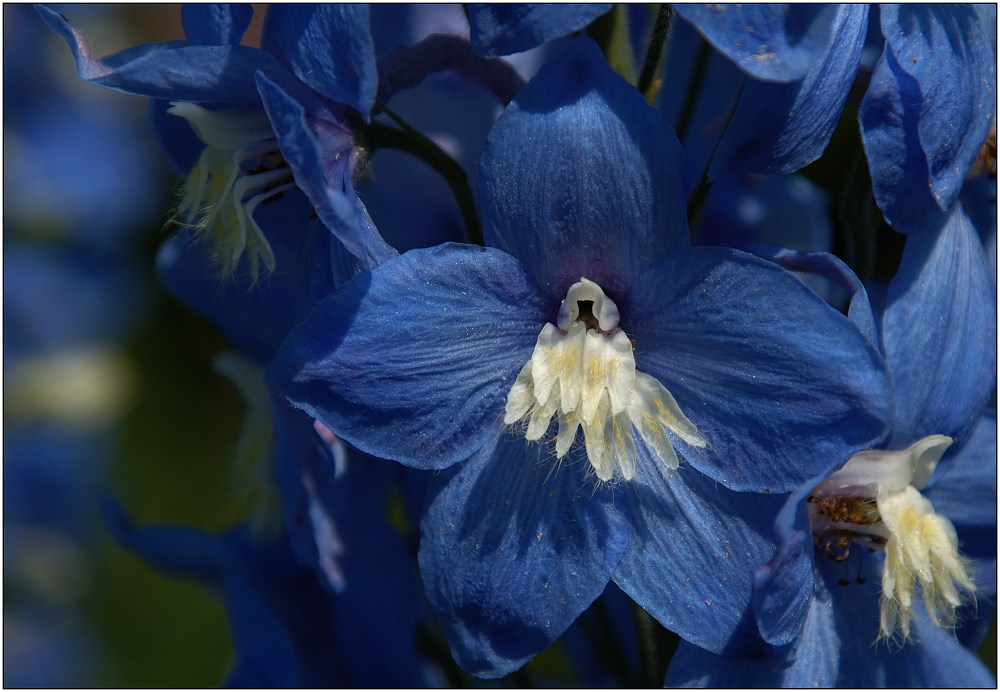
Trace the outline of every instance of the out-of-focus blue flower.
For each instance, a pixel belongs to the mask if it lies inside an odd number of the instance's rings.
[[[885,45],[860,107],[859,120],[877,202],[893,228],[904,233],[923,228],[934,210],[947,210],[959,195],[964,179],[984,143],[994,116],[995,60],[986,23],[974,7],[954,5],[882,6],[878,16]],[[828,143],[855,79],[868,26],[868,6],[738,5],[680,6],[678,12],[695,25],[714,46],[731,58],[749,75],[739,104],[712,160],[712,178],[733,170],[787,174],[819,158]]]
[[[284,343],[271,373],[289,399],[360,450],[422,469],[446,469],[434,479],[422,527],[420,566],[427,593],[460,665],[480,676],[495,677],[515,669],[554,640],[602,591],[610,578],[666,626],[713,651],[748,633],[748,574],[772,549],[763,536],[776,498],[728,490],[788,490],[826,467],[825,454],[845,457],[883,438],[885,383],[879,358],[850,323],[777,266],[733,249],[690,248],[680,193],[679,146],[669,126],[607,64],[595,43],[579,38],[565,54],[547,64],[497,121],[483,155],[480,184],[487,248],[451,244],[411,251],[358,277],[321,303]],[[546,338],[573,359],[570,332],[609,361],[575,407],[571,391],[584,368],[581,360],[559,372],[566,392],[555,406],[541,402],[551,362],[544,359]],[[635,479],[626,492],[613,483],[588,487],[587,478]],[[553,414],[560,420],[555,463],[548,427]],[[503,425],[523,416],[532,420],[512,430]],[[675,447],[692,467],[678,471]],[[584,427],[583,445],[575,441],[577,424]]]
[[[518,53],[535,47],[545,42],[583,28],[611,8],[611,4],[582,4],[491,3],[487,4],[467,4],[466,10],[471,30],[471,42],[479,54],[488,57]]]
[[[378,659],[386,654],[386,642],[401,643],[391,633],[400,623],[378,610],[378,601],[356,600],[374,607],[371,618],[345,626],[339,604],[322,587],[315,572],[302,566],[295,558],[284,535],[276,539],[256,536],[244,526],[217,536],[190,529],[161,527],[135,528],[117,505],[107,504],[108,526],[121,544],[163,570],[222,589],[237,659],[225,685],[233,687],[379,687],[420,686],[426,684],[415,656],[409,659],[398,649],[391,665]],[[350,591],[369,589],[364,580],[359,580]]]
[[[911,686],[993,686],[992,676],[967,647],[981,644],[982,626],[963,626],[961,644],[947,628],[972,617],[970,581],[987,616],[996,593],[995,414],[982,414],[995,385],[995,302],[981,244],[960,205],[956,205],[939,233],[910,236],[899,272],[889,286],[887,306],[874,330],[861,286],[851,317],[883,348],[893,384],[894,419],[889,439],[876,449],[857,455],[838,471],[839,462],[792,494],[775,524],[779,539],[778,554],[758,575],[754,611],[765,643],[717,657],[684,645],[668,675],[667,684],[798,686],[815,684],[854,687]]]

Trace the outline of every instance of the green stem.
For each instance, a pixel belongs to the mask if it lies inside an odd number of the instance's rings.
[[[466,229],[466,241],[472,244],[484,245],[482,231],[477,208],[468,181],[468,176],[462,167],[436,144],[383,105],[378,108],[399,125],[399,129],[374,121],[363,126],[361,133],[362,141],[373,149],[388,148],[401,150],[419,158],[429,165],[442,176],[449,186],[455,198]]]
[[[667,35],[673,18],[673,8],[668,2],[660,5],[649,41],[637,84],[637,88],[651,106],[654,102],[659,89],[655,83],[656,75],[663,57]]]

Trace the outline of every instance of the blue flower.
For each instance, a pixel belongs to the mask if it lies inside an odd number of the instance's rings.
[[[860,105],[859,120],[877,202],[893,228],[904,233],[923,228],[932,211],[948,210],[959,194],[964,179],[986,139],[994,114],[995,56],[986,31],[989,24],[972,5],[884,5],[878,15],[885,46]],[[787,174],[818,159],[829,141],[855,81],[868,26],[869,7],[862,5],[735,5],[681,6],[677,11],[696,26],[713,45],[739,65],[749,77],[731,121],[721,139],[711,165],[711,178],[733,170]]]
[[[586,4],[489,3],[485,4],[467,4],[466,9],[471,31],[471,42],[478,53],[486,57],[499,56],[522,52],[540,45],[545,42],[584,28],[592,21],[609,10],[612,5],[596,3]]]
[[[888,304],[877,324],[859,283],[851,315],[875,343],[881,344],[892,379],[893,424],[887,442],[838,464],[792,493],[775,524],[780,546],[772,562],[758,574],[754,609],[764,642],[719,657],[685,646],[667,676],[667,684],[798,686],[815,684],[854,687],[909,686],[993,686],[993,679],[981,662],[966,647],[981,644],[982,625],[965,628],[958,641],[948,629],[966,618],[975,618],[974,601],[988,609],[996,594],[996,516],[995,413],[983,413],[995,385],[995,300],[981,243],[960,205],[956,205],[938,233],[909,237],[899,273],[889,285]],[[784,262],[793,265],[803,259],[787,252]]]
[[[736,250],[689,247],[680,187],[679,145],[668,125],[607,64],[594,42],[579,38],[565,54],[547,64],[496,122],[481,160],[480,189],[488,248],[451,244],[411,251],[359,276],[322,302],[289,336],[275,360],[271,375],[288,399],[360,450],[416,468],[443,470],[433,479],[418,558],[425,588],[459,664],[477,675],[495,678],[517,668],[560,635],[612,580],[670,629],[712,651],[749,635],[750,572],[774,551],[766,536],[776,497],[732,491],[788,491],[826,467],[828,457],[844,458],[883,439],[888,412],[881,359],[853,326],[780,267]],[[587,352],[594,370],[584,368],[580,353]],[[678,453],[690,466],[678,470]]]

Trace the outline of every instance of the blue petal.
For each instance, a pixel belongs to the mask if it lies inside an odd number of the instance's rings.
[[[196,233],[181,232],[164,243],[157,256],[157,273],[168,291],[186,305],[211,320],[232,344],[260,362],[269,362],[291,328],[305,316],[318,300],[359,271],[357,264],[317,220],[310,218],[311,207],[298,192],[288,191],[282,198],[258,207],[255,217],[264,229],[275,257],[275,272],[254,286],[244,265],[239,266],[234,280],[226,281],[219,277],[212,255],[198,239]]]
[[[508,392],[520,369],[530,358],[538,334],[555,307],[543,301],[533,281],[515,259],[495,249],[448,244],[433,248],[413,250],[353,280],[340,291],[323,301],[284,343],[274,365],[273,377],[290,401],[324,423],[332,431],[365,452],[420,468],[442,468],[470,457],[484,447],[490,448],[502,431],[501,416]]]
[[[759,569],[754,578],[754,612],[761,636],[767,642],[776,646],[789,644],[799,637],[806,622],[813,595],[814,579],[813,575],[814,553],[813,538],[809,528],[806,500],[814,488],[843,463],[838,461],[790,494],[774,522],[777,549],[771,561]]]
[[[918,232],[939,222],[940,210],[929,188],[927,162],[922,150],[918,132],[919,114],[923,98],[916,80],[900,68],[891,46],[886,44],[861,103],[858,116],[875,198],[886,219],[895,230],[903,233]]]
[[[608,294],[621,295],[632,279],[672,249],[689,245],[680,178],[681,149],[672,130],[659,114],[647,106],[640,94],[612,70],[594,42],[580,37],[558,58],[549,62],[508,107],[493,128],[482,157],[480,185],[486,242],[510,253],[527,266],[541,286],[561,301],[570,285],[583,277],[596,281]]]
[[[871,447],[884,436],[891,415],[888,382],[880,356],[850,322],[784,269],[746,253],[719,248],[698,247],[674,253],[638,279],[622,307],[621,325],[635,340],[636,369],[653,375],[674,395],[681,409],[708,439],[708,446],[701,450],[683,447],[684,456],[695,468],[734,490],[789,492],[834,462],[846,460],[854,452]]]
[[[893,381],[896,411],[891,446],[902,448],[927,435],[940,434],[961,438],[979,418],[995,386],[996,356],[996,330],[995,294],[980,239],[960,206],[956,205],[940,232],[912,235],[908,239],[899,271],[890,284],[887,307],[883,319],[883,332],[887,364]]]
[[[607,487],[593,489],[585,479],[584,470],[590,466],[580,449],[557,466],[546,446],[528,443],[522,438],[506,438],[482,450],[475,459],[442,477],[429,491],[434,498],[423,521],[419,560],[425,589],[458,663],[468,672],[483,677],[498,677],[515,670],[555,640],[603,591],[627,544],[630,532],[628,495]]]
[[[776,688],[781,686],[783,672],[781,662],[773,660],[765,655],[760,656],[742,655],[719,655],[682,641],[670,662],[663,685],[667,688]]]
[[[185,3],[182,8],[182,20],[187,40],[190,45],[235,45],[239,44],[252,19],[253,7],[245,4],[213,3]]]
[[[792,250],[770,245],[759,244],[753,247],[754,254],[772,261],[791,271],[805,272],[826,278],[841,286],[850,297],[848,317],[861,332],[869,344],[881,350],[881,339],[866,289],[855,273],[840,258],[826,252],[808,252]]]
[[[62,15],[40,5],[38,11],[49,26],[65,40],[75,57],[80,78],[110,88],[128,93],[162,99],[227,104],[247,104],[259,102],[254,77],[257,70],[264,70],[277,78],[294,79],[270,54],[246,46],[186,45],[183,41],[140,45],[101,60],[94,59],[85,40]]]
[[[351,184],[354,165],[352,133],[344,127],[323,118],[315,117],[307,119],[305,106],[261,73],[258,84],[261,99],[277,136],[281,151],[293,172],[296,184],[306,194],[321,220],[349,251],[357,257],[365,268],[373,268],[398,254],[379,235]]]
[[[804,167],[822,155],[838,122],[856,73],[867,30],[868,10],[867,5],[838,5],[833,28],[835,49],[828,51],[821,61],[800,80],[787,84],[748,80],[732,117],[713,157],[710,169],[710,179],[717,178],[730,171],[737,170],[759,173],[791,173]]]
[[[484,57],[502,56],[524,51],[582,28],[611,8],[612,4],[583,4],[491,3],[487,4],[467,4],[466,8],[471,30],[471,41],[477,52]]]
[[[374,47],[369,26],[369,8],[367,4],[277,4],[271,6],[268,20],[284,57],[288,60],[296,76],[317,91],[335,101],[353,107],[367,120],[371,111],[378,85]]]
[[[907,115],[916,115],[920,144],[928,166],[930,190],[941,209],[948,209],[961,191],[964,179],[985,141],[994,115],[995,97],[995,56],[987,34],[987,29],[972,6],[948,5],[900,5],[888,4],[881,7],[882,31],[899,67],[915,80],[921,95],[916,109],[906,111]]]
[[[783,82],[801,79],[822,60],[830,49],[834,34],[833,24],[836,8],[831,5],[787,4],[726,4],[694,5],[678,4],[674,10],[692,24],[720,51],[741,67],[747,74],[758,79]]]
[[[968,558],[996,561],[997,486],[996,481],[996,412],[989,412],[978,423],[962,446],[954,454],[950,448],[940,466],[946,466],[939,477],[923,493],[932,503],[936,512],[945,516],[954,524],[958,533],[962,554]],[[977,589],[983,599],[981,588],[991,584],[976,580]],[[991,581],[994,590],[996,577],[994,571]]]
[[[750,611],[753,573],[772,555],[771,520],[782,505],[782,497],[757,494],[740,494],[727,490],[689,466],[668,473],[642,440],[637,440],[640,455],[637,465],[637,475],[628,494],[634,493],[633,518],[635,533],[614,575],[615,582],[664,626],[690,642],[717,652],[727,648],[739,648],[757,635]]]
[[[378,101],[386,105],[392,96],[399,91],[414,87],[430,74],[447,69],[453,69],[494,94],[502,104],[508,104],[524,86],[524,81],[508,62],[497,59],[485,59],[477,55],[465,39],[455,36],[434,34],[414,45],[398,46],[389,54],[379,60],[379,78]]]

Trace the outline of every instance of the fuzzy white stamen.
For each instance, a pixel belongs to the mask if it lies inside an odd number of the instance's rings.
[[[257,280],[261,265],[269,272],[275,271],[275,259],[270,245],[253,215],[258,205],[294,187],[291,172],[280,153],[274,133],[262,109],[254,107],[211,111],[190,103],[173,103],[168,112],[186,119],[206,146],[187,178],[177,212],[181,222],[199,229],[211,244],[225,275],[233,272],[245,252],[252,279]]]
[[[857,543],[885,552],[880,603],[880,635],[888,639],[898,632],[905,639],[909,638],[914,616],[914,597],[918,581],[925,607],[931,621],[938,626],[953,626],[956,608],[971,600],[975,590],[966,565],[959,553],[955,529],[948,519],[936,513],[931,503],[919,492],[929,481],[941,457],[953,441],[949,436],[935,435],[926,437],[902,451],[867,450],[854,455],[845,465],[816,488],[810,500],[810,516],[813,533],[829,546]],[[830,535],[839,538],[836,544],[830,541]]]
[[[670,392],[654,378],[636,370],[631,341],[618,326],[618,308],[595,282],[583,278],[571,286],[557,316],[557,325],[546,324],[539,335],[531,358],[522,369],[508,395],[504,420],[509,425],[528,419],[525,436],[529,441],[539,441],[548,429],[553,416],[557,416],[556,456],[562,459],[572,446],[578,429],[582,427],[587,455],[598,478],[604,482],[616,477],[631,481],[635,474],[636,454],[633,427],[669,469],[677,468],[678,462],[669,433],[673,433],[693,447],[704,447],[707,441],[681,411]]]

